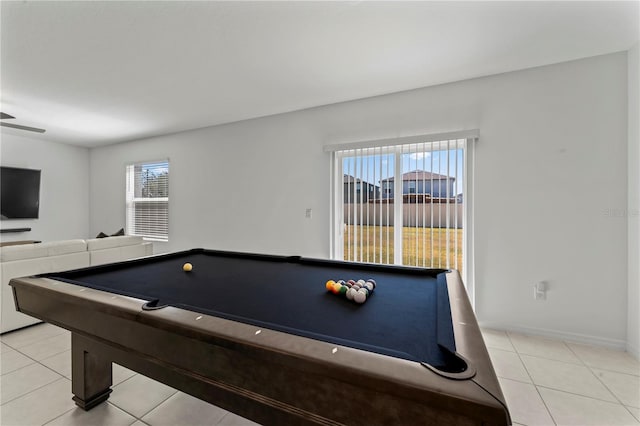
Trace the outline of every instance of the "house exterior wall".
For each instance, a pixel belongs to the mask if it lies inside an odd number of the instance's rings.
[[[362,184],[359,186],[357,182],[356,183],[350,182],[346,182],[342,185],[344,186],[343,193],[343,200],[345,203],[358,202],[363,202],[365,203],[371,200],[379,198],[380,194],[378,187],[374,185],[366,183]]]
[[[427,194],[433,197],[453,197],[457,194],[454,191],[454,181],[451,179],[448,180],[441,179],[437,180],[419,180],[415,181],[405,180],[403,182],[403,194]],[[382,198],[393,198],[395,194],[393,183],[393,181],[385,181],[383,184]],[[384,190],[384,185],[388,183],[389,187],[389,192]]]

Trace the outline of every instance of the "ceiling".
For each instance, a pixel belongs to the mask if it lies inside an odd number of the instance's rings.
[[[0,6],[1,21],[0,74],[1,110],[16,117],[13,123],[47,129],[43,135],[2,127],[2,133],[92,147],[351,100],[625,50],[639,41],[639,2],[367,2],[154,2],[57,2],[1,1]]]

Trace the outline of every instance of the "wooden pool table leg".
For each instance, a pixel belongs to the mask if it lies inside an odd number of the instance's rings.
[[[92,341],[75,333],[72,333],[72,391],[74,395],[73,399],[77,405],[85,410],[89,410],[95,406],[107,400],[112,391],[111,387],[112,383],[112,361],[101,355],[98,351],[92,350]]]

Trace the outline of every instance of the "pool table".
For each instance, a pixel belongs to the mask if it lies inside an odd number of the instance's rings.
[[[116,363],[264,425],[322,424],[327,425],[464,425],[468,424],[501,425],[510,424],[509,412],[458,271],[355,263],[306,258],[195,249],[71,271],[10,280],[17,310],[72,331],[72,391],[77,405],[88,410],[109,398],[112,382],[112,362]],[[377,286],[362,305],[326,290],[325,283],[329,280],[375,279]],[[194,265],[190,272],[182,270],[185,262]]]

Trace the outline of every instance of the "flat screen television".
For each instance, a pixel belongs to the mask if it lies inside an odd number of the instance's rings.
[[[10,219],[33,219],[38,218],[39,212],[41,170],[37,170],[2,166],[0,169],[0,215],[1,220]]]

